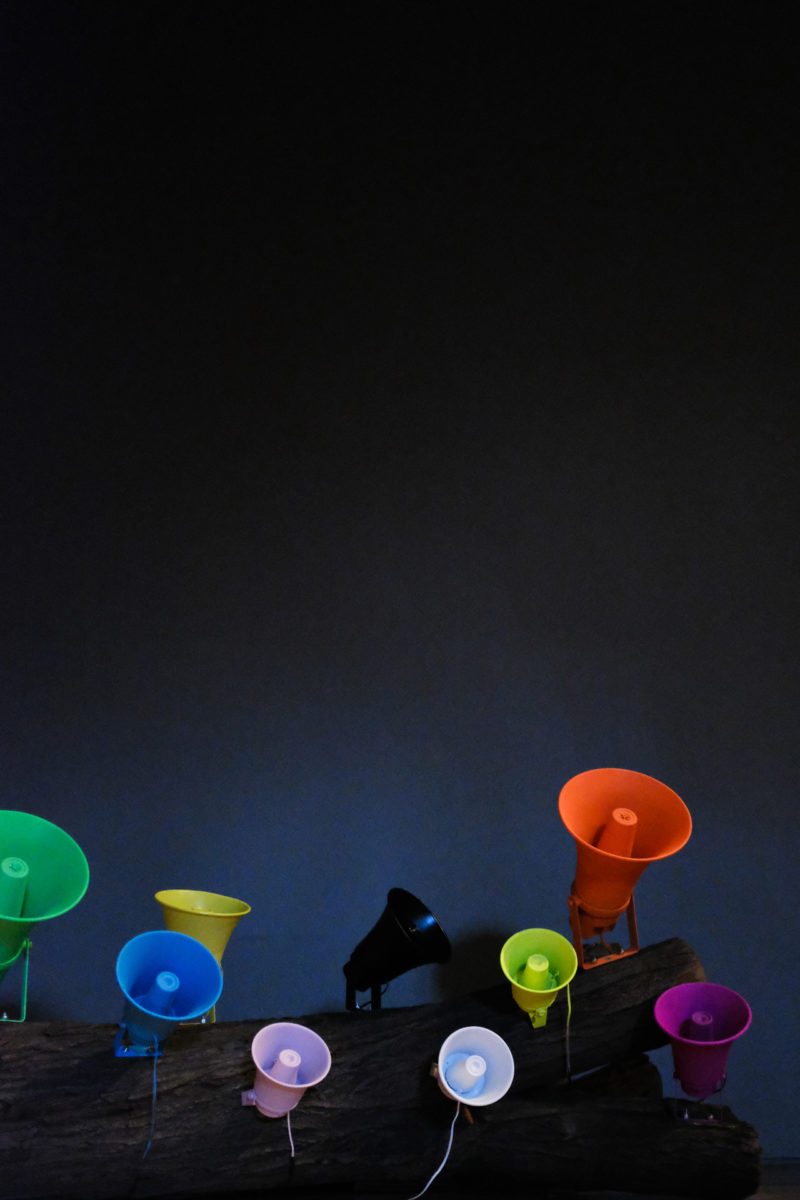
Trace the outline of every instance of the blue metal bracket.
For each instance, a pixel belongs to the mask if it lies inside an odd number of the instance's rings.
[[[153,1045],[143,1045],[130,1042],[125,1024],[120,1024],[114,1042],[114,1052],[116,1057],[145,1057],[150,1058],[162,1056],[163,1051],[155,1038]]]

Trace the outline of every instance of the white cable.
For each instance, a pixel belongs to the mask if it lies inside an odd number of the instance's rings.
[[[423,1189],[414,1196],[409,1200],[417,1200],[425,1193],[444,1167],[449,1155],[453,1141],[454,1126],[461,1109],[461,1102],[458,1101],[455,1115],[450,1126],[450,1133],[446,1152],[440,1165],[430,1178]]]

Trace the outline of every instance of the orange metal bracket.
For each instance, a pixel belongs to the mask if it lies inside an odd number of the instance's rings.
[[[625,911],[627,915],[629,947],[620,951],[614,951],[605,943],[604,933],[613,929],[619,914],[615,918],[610,925],[602,926],[600,914],[593,914],[582,906],[578,897],[573,892],[568,899],[573,942],[577,954],[579,967],[587,970],[620,958],[627,957],[639,951],[638,930],[636,920],[634,900],[632,895]],[[584,944],[581,928],[581,915],[588,916],[598,915],[598,932],[601,945],[606,952],[586,962],[584,955]]]

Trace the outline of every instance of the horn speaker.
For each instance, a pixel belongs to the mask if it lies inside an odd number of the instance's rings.
[[[221,968],[211,952],[197,940],[180,932],[160,930],[139,934],[124,945],[117,958],[116,975],[125,1000],[123,1019],[115,1041],[115,1054],[119,1057],[161,1055],[164,1043],[179,1023],[197,1020],[213,1008],[220,996],[223,984]]]
[[[511,1085],[514,1075],[514,1062],[512,1054],[506,1042],[492,1030],[478,1026],[461,1027],[449,1035],[441,1046],[435,1071],[440,1090],[451,1099],[467,1103],[470,1107],[490,1105],[504,1096]]]
[[[54,824],[40,817],[23,812],[4,810],[0,812],[0,982],[12,965],[24,954],[24,971],[19,1021],[25,1020],[27,1003],[28,959],[31,943],[29,935],[35,925],[66,913],[83,898],[89,883],[89,867],[83,851],[67,833]]]
[[[155,898],[161,906],[166,929],[183,933],[198,940],[213,954],[220,966],[224,952],[232,933],[240,919],[251,911],[250,906],[243,901],[227,896],[211,892],[181,889],[172,889],[156,892]],[[213,1023],[216,1019],[216,1011],[213,1007],[206,1018]]]
[[[639,951],[633,892],[636,883],[647,865],[674,854],[684,846],[691,834],[692,822],[687,806],[673,790],[650,776],[626,769],[602,768],[581,773],[564,784],[559,797],[559,815],[577,846],[577,869],[568,902],[573,941],[581,967],[588,968]],[[604,940],[624,911],[628,917],[629,949],[617,950]],[[598,938],[591,960],[584,952],[583,942]]]
[[[680,984],[664,992],[656,1002],[654,1012],[656,1022],[669,1037],[672,1047],[674,1074],[686,1095],[693,1099],[703,1100],[721,1090],[725,1083],[728,1056],[733,1043],[746,1032],[753,1017],[749,1005],[738,993],[721,985],[705,982]]]
[[[388,893],[386,906],[382,915],[364,939],[357,945],[343,969],[346,979],[346,1007],[350,1010],[357,1010],[356,991],[370,989],[372,1009],[380,1008],[382,986],[410,969],[429,963],[443,963],[449,959],[451,952],[449,940],[434,916],[415,896],[401,888],[392,888]]]
[[[316,1033],[302,1025],[290,1022],[275,1022],[261,1029],[255,1036],[250,1047],[256,1068],[255,1087],[241,1094],[242,1104],[255,1106],[262,1115],[273,1118],[283,1116],[295,1108],[306,1090],[322,1081],[330,1070],[331,1056],[327,1044]]]
[[[504,974],[511,984],[513,998],[519,1007],[529,1015],[534,1029],[546,1025],[548,1010],[562,989],[568,986],[576,973],[578,964],[576,952],[568,939],[549,929],[533,928],[517,932],[508,939],[501,950],[500,963]]]
[[[229,939],[239,920],[251,911],[250,906],[241,900],[211,892],[179,889],[158,891],[154,896],[162,907],[166,929],[187,934],[202,942],[211,952],[220,964]]]

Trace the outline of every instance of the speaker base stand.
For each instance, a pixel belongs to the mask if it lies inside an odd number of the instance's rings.
[[[348,1011],[365,1011],[367,1005],[363,1006],[358,1003],[356,995],[356,988],[348,977],[346,980],[346,997],[345,1006]],[[372,1011],[380,1010],[381,1006],[381,1001],[384,989],[381,983],[371,984],[371,997],[369,1006]]]
[[[126,1026],[120,1023],[114,1042],[114,1052],[116,1057],[146,1057],[150,1058],[163,1056],[163,1050],[156,1041],[153,1046],[145,1046],[130,1042]]]
[[[9,1017],[4,1010],[0,1015],[0,1024],[22,1023],[26,1020],[27,1010],[27,1003],[29,956],[32,943],[30,939],[26,938],[21,947],[16,957],[4,965],[4,972],[17,961],[19,957],[23,957],[23,975],[20,990],[19,1017]]]
[[[577,954],[579,967],[586,970],[635,954],[639,951],[639,943],[634,900],[632,895],[625,911],[627,916],[629,947],[615,949],[605,941],[604,933],[613,929],[617,918],[606,929],[599,931],[600,942],[588,942],[585,948],[581,925],[581,916],[597,916],[582,906],[578,897],[573,893],[568,898],[573,944]],[[598,924],[603,918],[598,916]],[[592,949],[598,952],[592,954]]]
[[[197,1020],[179,1021],[179,1027],[186,1027],[201,1026],[212,1023],[216,1023],[216,1005]]]
[[[715,1105],[708,1100],[704,1101],[696,1101],[680,1098],[666,1098],[664,1102],[667,1111],[676,1121],[695,1126],[705,1126],[722,1128],[726,1123],[726,1113],[730,1118],[730,1110],[726,1110],[722,1104]],[[716,1091],[721,1091],[722,1086]]]

